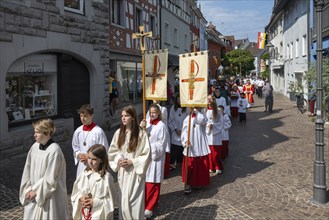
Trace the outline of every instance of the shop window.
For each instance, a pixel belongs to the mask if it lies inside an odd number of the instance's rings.
[[[43,75],[34,76],[32,75],[21,75],[7,76],[6,81],[6,109],[8,117],[9,123],[32,119],[41,117],[54,115],[56,112],[56,107],[54,97],[54,86],[56,83],[56,79],[55,74],[45,74]]]
[[[57,114],[57,84],[56,59],[52,56],[44,56],[32,56],[18,61],[10,68],[6,78],[5,90],[6,94],[6,110],[9,125],[10,125],[40,118],[52,116]]]
[[[117,76],[119,84],[118,86],[119,88],[119,98],[121,102],[135,102],[141,100],[142,96],[142,64],[140,63],[130,62],[118,61],[117,64]]]
[[[64,9],[68,11],[77,13],[82,14],[84,14],[84,0],[64,0]]]

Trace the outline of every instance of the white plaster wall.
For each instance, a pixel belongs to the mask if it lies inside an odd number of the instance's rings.
[[[303,35],[307,36],[308,32],[307,29],[308,19],[308,15],[306,14],[302,16],[289,28],[289,29],[285,31],[284,36],[284,44],[283,42],[285,54],[286,52],[286,47],[288,43],[291,47],[291,44],[289,43],[293,42],[293,54],[292,52],[293,57],[285,62],[285,67],[284,65],[285,73],[285,87],[284,91],[286,96],[289,96],[288,88],[289,86],[289,82],[291,81],[295,81],[295,72],[303,72],[305,77],[305,72],[308,70],[308,52],[307,50],[306,56],[302,56],[302,39]],[[299,39],[299,54],[298,58],[296,58],[296,39]],[[307,84],[304,76],[303,79],[303,87],[307,88]],[[304,92],[306,93],[309,92],[305,88]]]

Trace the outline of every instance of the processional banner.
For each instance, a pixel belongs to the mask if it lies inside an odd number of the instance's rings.
[[[145,85],[146,89],[145,92],[145,96],[146,100],[160,100],[167,101],[167,77],[168,55],[168,49],[162,49],[164,50],[146,51],[145,54]]]
[[[208,83],[208,51],[200,51],[200,52],[181,54],[179,56],[179,73],[180,95],[180,101],[182,107],[207,107],[207,99],[208,91],[207,87]]]

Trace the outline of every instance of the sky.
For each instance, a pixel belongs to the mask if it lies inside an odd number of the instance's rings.
[[[216,26],[216,29],[220,32],[225,36],[230,35],[235,35],[235,40],[248,38],[251,42],[257,42],[257,32],[265,32],[265,26],[269,23],[272,12],[272,8],[274,4],[274,0],[198,0],[198,5],[201,5],[201,9],[202,13],[206,20]]]

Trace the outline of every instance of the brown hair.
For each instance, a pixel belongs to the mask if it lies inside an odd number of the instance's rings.
[[[93,154],[93,155],[99,159],[103,160],[102,161],[100,164],[99,169],[98,171],[101,177],[103,177],[108,169],[108,158],[106,150],[104,146],[100,144],[95,144],[89,148],[87,152],[89,153],[89,152]],[[88,171],[91,169],[88,165],[85,170]]]
[[[55,133],[56,129],[52,120],[48,118],[46,119],[41,119],[32,123],[32,125],[38,132],[42,133],[47,136],[51,136]]]
[[[138,122],[137,114],[135,109],[133,106],[129,105],[127,106],[125,106],[122,111],[126,112],[128,114],[132,117],[131,134],[128,147],[127,152],[134,152],[136,149],[138,144],[139,138],[139,134],[140,128]],[[118,141],[117,143],[120,150],[125,141],[126,136],[126,132],[127,128],[125,125],[121,124]]]
[[[93,115],[94,113],[93,107],[92,106],[88,104],[85,104],[83,105],[77,110],[78,114],[86,114]]]
[[[211,98],[212,99],[210,103],[209,104],[209,105],[212,109],[213,114],[213,118],[215,122],[218,121],[218,108],[215,97],[213,95],[209,95]]]

